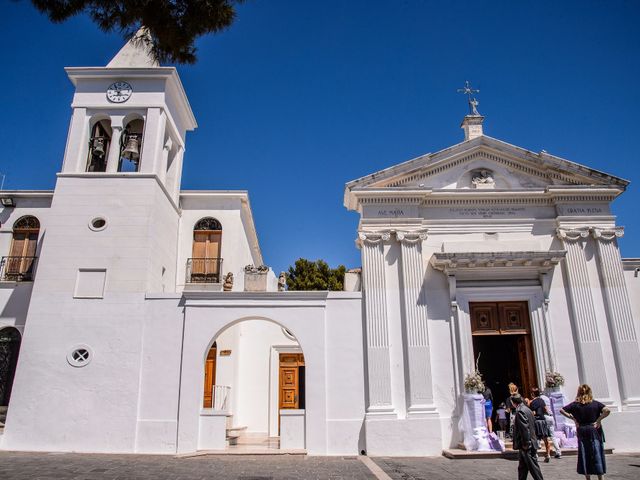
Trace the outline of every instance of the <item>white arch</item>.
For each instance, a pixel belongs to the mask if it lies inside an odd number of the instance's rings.
[[[247,321],[260,320],[270,322],[288,330],[293,335],[294,339],[303,351],[305,350],[300,343],[298,337],[290,328],[275,320],[266,316],[254,315],[241,317],[226,324],[220,328],[218,330],[212,337],[207,347],[203,353],[203,361],[205,361],[208,353],[214,342],[219,338],[221,334],[233,327],[243,322]]]

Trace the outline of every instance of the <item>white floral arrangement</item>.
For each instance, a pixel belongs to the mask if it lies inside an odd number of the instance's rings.
[[[473,372],[466,375],[464,381],[464,385],[465,391],[470,392],[483,392],[485,388],[481,374],[477,370]]]
[[[553,388],[562,386],[565,382],[564,377],[558,372],[550,371],[545,372],[545,386],[548,388]]]

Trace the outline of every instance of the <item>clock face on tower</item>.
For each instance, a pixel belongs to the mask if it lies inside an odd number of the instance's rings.
[[[123,81],[115,82],[108,87],[106,94],[108,100],[114,103],[122,103],[127,101],[131,97],[132,93],[132,86],[128,83]]]

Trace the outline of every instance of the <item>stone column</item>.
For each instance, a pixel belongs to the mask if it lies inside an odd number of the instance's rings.
[[[363,264],[362,275],[365,311],[367,352],[367,371],[369,404],[366,412],[393,412],[390,373],[390,361],[386,290],[385,281],[385,264],[383,242],[390,239],[390,232],[359,232],[359,238],[362,244],[362,258]]]
[[[629,406],[640,407],[640,375],[637,370],[640,365],[640,349],[629,297],[622,266],[622,262],[616,239],[623,236],[624,232],[622,226],[609,229],[592,228],[592,234],[596,241],[597,251],[600,262],[600,271],[603,284],[603,291],[612,338],[613,350],[619,375],[621,397],[624,405]]]
[[[426,298],[423,286],[424,280],[424,269],[421,243],[427,236],[426,231],[420,232],[397,232],[397,238],[401,244],[402,266],[402,275],[404,299],[405,334],[406,336],[408,365],[409,413],[426,412],[434,412],[432,378]]]
[[[108,154],[106,171],[112,173],[117,172],[119,165],[121,149],[120,143],[123,129],[121,126],[112,126],[112,134],[111,141]]]
[[[568,283],[569,295],[573,312],[573,325],[577,342],[576,346],[578,351],[578,364],[581,383],[586,383],[590,385],[596,398],[609,399],[610,395],[607,382],[606,371],[598,329],[585,255],[583,250],[585,242],[589,235],[589,228],[582,228],[570,230],[559,228],[557,232],[559,237],[563,242],[567,251],[565,263]]]

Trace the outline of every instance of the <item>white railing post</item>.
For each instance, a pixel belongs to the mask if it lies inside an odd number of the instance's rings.
[[[228,410],[227,399],[228,401],[228,395],[230,391],[231,387],[222,385],[213,385],[212,390],[212,406],[214,410],[218,410],[223,411]]]

